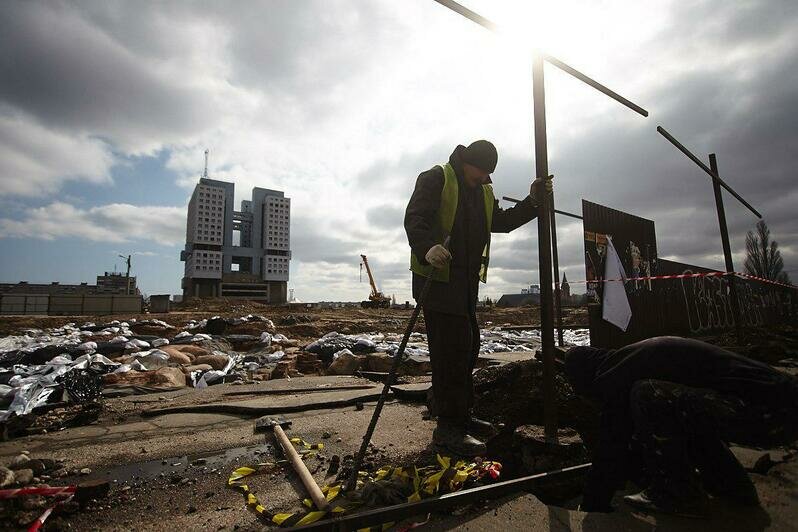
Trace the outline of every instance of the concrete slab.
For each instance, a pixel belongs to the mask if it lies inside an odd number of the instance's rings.
[[[405,384],[394,385],[390,388],[398,400],[402,400],[420,402],[426,402],[428,392],[432,386],[432,382],[424,382],[423,383]]]
[[[612,514],[594,513],[590,514],[570,509],[546,506],[531,494],[516,495],[503,500],[491,502],[475,510],[460,515],[435,518],[425,528],[429,530],[450,530],[454,529],[472,531],[517,530],[609,532],[622,531],[632,532],[662,530],[681,532],[716,530],[735,532],[764,531],[794,531],[798,522],[798,507],[795,487],[798,483],[798,461],[789,458],[784,462],[774,465],[767,475],[750,474],[761,499],[762,506],[754,508],[736,506],[719,499],[711,499],[709,506],[709,517],[705,519],[690,519],[664,515],[648,515],[635,512],[623,503],[619,494],[613,503],[618,509]]]
[[[533,359],[535,358],[535,351],[511,351],[509,352],[485,353],[479,355],[478,360],[486,364],[493,363],[498,363],[502,364]]]
[[[795,530],[791,523],[781,516],[770,516],[767,509],[734,507],[719,501],[713,501],[710,518],[706,519],[690,519],[671,516],[634,513],[624,505],[612,514],[583,512],[545,505],[533,495],[526,494],[491,503],[476,513],[468,513],[455,517],[449,517],[433,521],[424,529],[431,530],[458,530],[491,532],[497,530],[576,532],[652,532],[658,530],[689,532],[711,530],[741,532],[767,530],[780,531]]]
[[[372,386],[367,389],[347,390],[339,390],[327,392],[309,393],[300,393],[293,395],[276,395],[262,396],[252,399],[246,399],[233,402],[219,402],[190,405],[172,406],[144,411],[141,415],[148,417],[166,414],[203,413],[227,414],[235,416],[256,416],[336,407],[353,405],[357,402],[376,401],[381,391],[382,387]]]

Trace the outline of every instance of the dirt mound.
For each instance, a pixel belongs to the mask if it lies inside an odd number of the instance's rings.
[[[475,406],[474,411],[476,416],[497,423],[504,423],[506,431],[522,425],[544,425],[543,374],[543,364],[535,360],[527,360],[498,366],[486,367],[477,372],[474,377]],[[586,401],[575,395],[562,374],[556,374],[555,379],[555,388],[557,399],[558,426],[572,428],[578,431],[588,446],[594,441],[598,425],[598,410]]]
[[[740,336],[733,330],[727,331],[721,334],[698,338],[712,344],[717,345],[757,360],[771,364],[775,364],[784,359],[798,359],[798,328],[791,326],[783,326],[766,329],[761,328],[751,329],[743,329]]]

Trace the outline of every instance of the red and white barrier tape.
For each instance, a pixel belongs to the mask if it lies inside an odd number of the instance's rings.
[[[57,502],[53,505],[45,510],[45,512],[32,523],[28,528],[28,532],[37,532],[43,526],[45,522],[57,506],[64,504],[70,501],[75,495],[71,495],[63,500]]]
[[[640,281],[663,280],[693,278],[735,276],[793,289],[798,289],[798,286],[784,283],[780,283],[772,280],[737,272],[708,272],[706,273],[696,273],[638,277],[632,277],[624,279],[619,278],[613,279],[605,279],[583,280],[568,281],[569,284],[579,284],[605,282],[623,282]]]
[[[75,493],[77,486],[73,485],[68,486],[58,487],[48,487],[8,489],[0,490],[0,499],[6,499],[28,495],[51,496],[67,496]]]

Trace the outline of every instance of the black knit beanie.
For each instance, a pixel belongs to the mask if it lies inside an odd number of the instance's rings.
[[[488,173],[492,173],[496,168],[498,156],[495,146],[490,142],[486,140],[477,140],[464,149],[462,156],[462,161],[477,167]]]

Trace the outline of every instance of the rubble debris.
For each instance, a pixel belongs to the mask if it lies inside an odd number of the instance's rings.
[[[308,323],[313,321],[313,317],[308,315],[303,314],[299,314],[295,315],[290,314],[282,317],[278,322],[278,325],[285,326],[289,326],[296,325],[302,323]]]
[[[752,472],[763,475],[766,475],[771,468],[777,463],[772,460],[770,453],[765,453],[759,457],[751,469]]]
[[[154,387],[159,387],[178,388],[186,386],[186,378],[181,369],[170,367],[162,367],[152,371],[142,371],[132,370],[122,373],[115,373],[107,374],[104,378],[105,385],[132,385]]]
[[[543,409],[543,364],[536,360],[526,360],[497,366],[488,366],[477,371],[474,375],[474,390],[475,394],[474,415],[494,423],[502,423],[509,429],[524,425],[540,425],[544,424]],[[592,448],[598,429],[599,413],[594,405],[574,394],[564,375],[556,374],[555,381],[559,425],[577,430],[588,448]]]
[[[14,473],[11,469],[1,466],[0,467],[0,488],[6,488],[12,486],[15,482],[15,477]]]
[[[348,349],[344,349],[335,353],[334,353],[332,362],[327,369],[327,373],[331,375],[354,375],[364,364],[366,357],[361,355],[355,355]]]
[[[14,472],[14,480],[17,485],[24,486],[29,484],[33,482],[34,474],[31,469],[19,469]]]
[[[215,370],[223,370],[230,360],[229,356],[223,353],[217,352],[217,353],[206,355],[202,355],[197,357],[193,360],[194,364],[206,364],[211,366]]]

